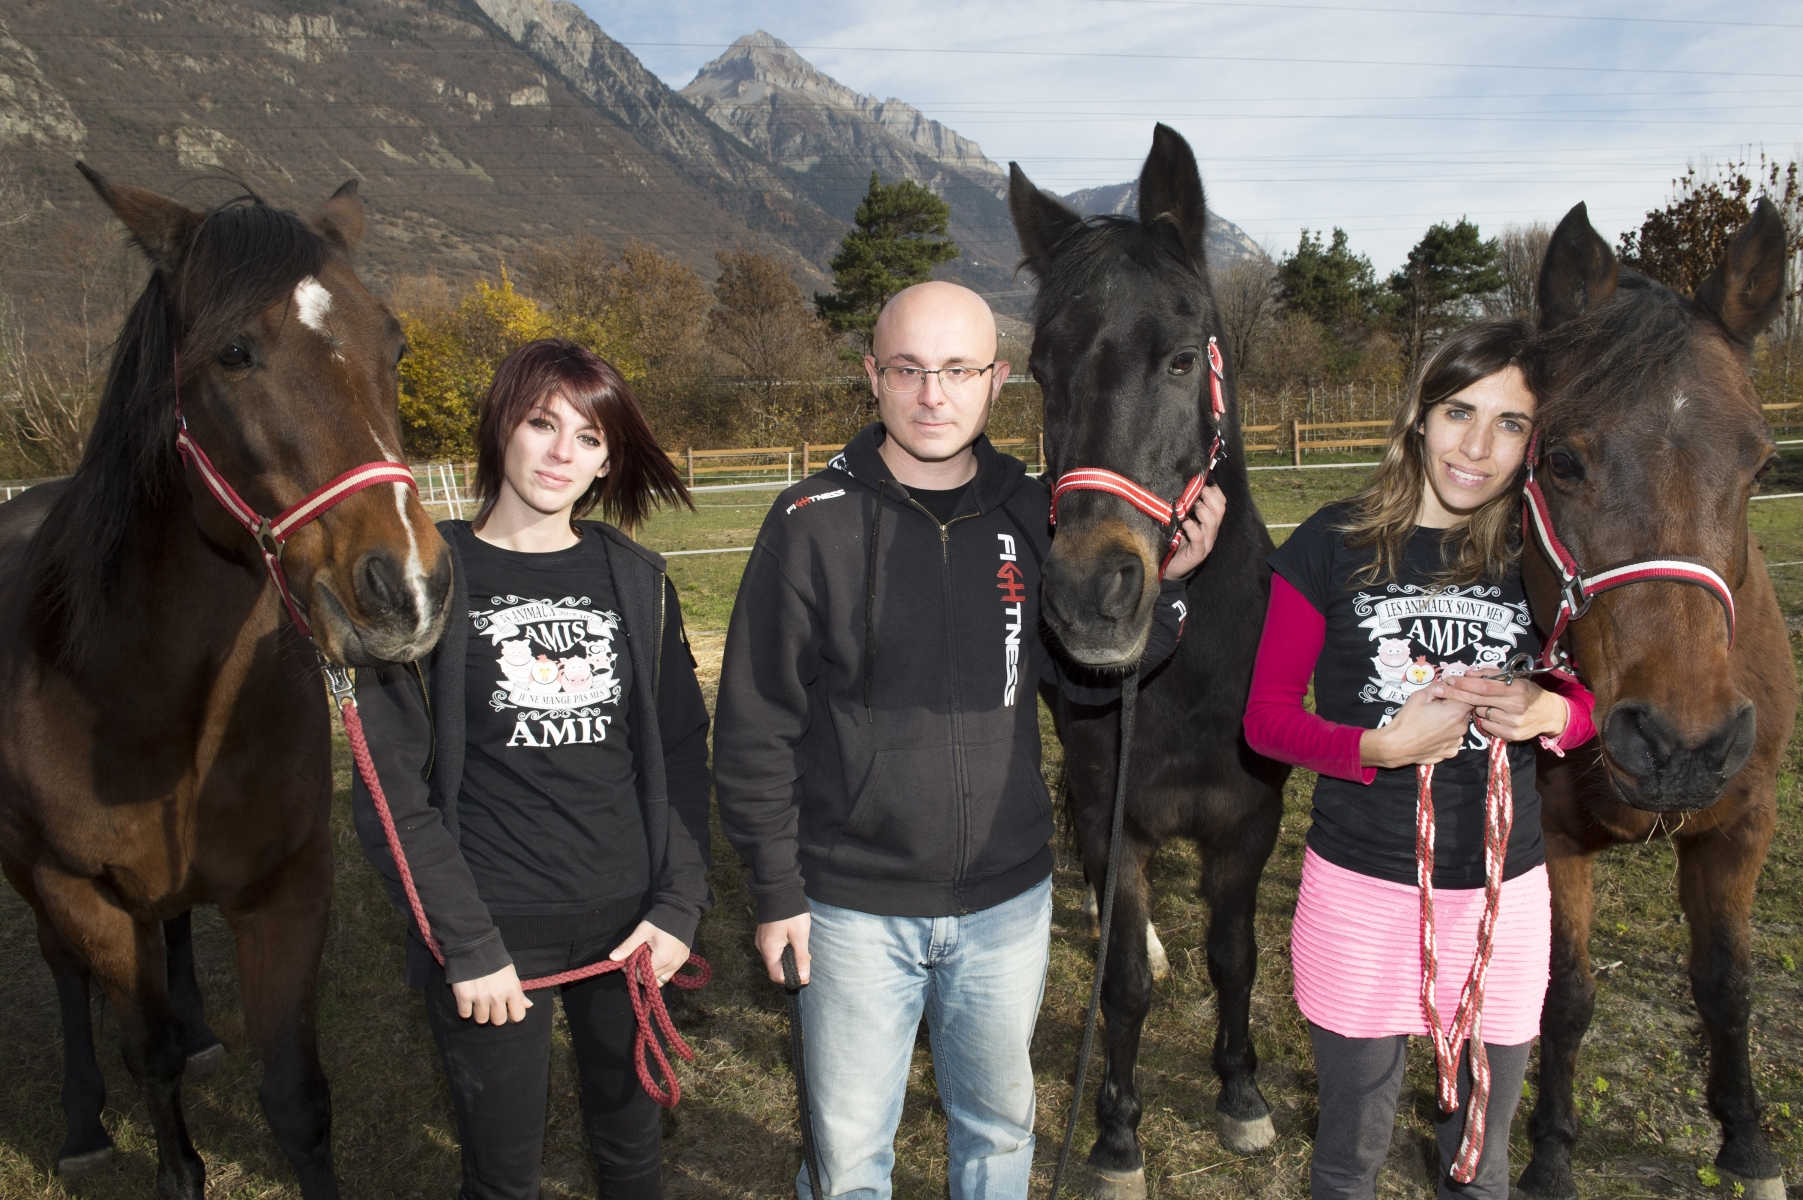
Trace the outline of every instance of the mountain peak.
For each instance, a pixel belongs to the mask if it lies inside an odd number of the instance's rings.
[[[857,94],[818,70],[785,42],[761,29],[740,37],[720,56],[703,66],[683,93],[691,95],[707,95],[718,100],[726,91],[741,90],[744,84],[760,84],[826,96],[839,103],[856,104]]]

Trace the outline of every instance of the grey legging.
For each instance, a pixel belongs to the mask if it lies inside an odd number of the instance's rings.
[[[1404,1072],[1408,1037],[1349,1038],[1309,1024],[1319,1085],[1319,1119],[1311,1170],[1311,1200],[1373,1200],[1376,1178],[1390,1147]],[[1511,1046],[1486,1045],[1492,1078],[1484,1149],[1475,1180],[1466,1186],[1451,1182],[1448,1172],[1464,1134],[1464,1106],[1470,1087],[1468,1055],[1461,1055],[1458,1084],[1461,1108],[1450,1115],[1436,1111],[1435,1124],[1440,1156],[1438,1195],[1441,1200],[1508,1200],[1510,1194],[1509,1139],[1511,1124],[1520,1099],[1532,1042]]]

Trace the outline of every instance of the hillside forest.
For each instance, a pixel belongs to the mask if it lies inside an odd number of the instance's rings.
[[[870,321],[887,295],[954,257],[946,202],[907,180],[886,185],[875,176],[833,268],[835,292],[810,296],[797,281],[790,262],[753,247],[717,250],[711,280],[692,265],[639,241],[614,250],[598,238],[579,235],[539,244],[464,286],[430,273],[394,276],[386,297],[405,325],[410,349],[400,368],[400,404],[408,456],[417,459],[471,458],[475,411],[496,364],[517,346],[540,337],[566,337],[591,347],[623,369],[667,449],[841,442],[875,413],[860,365]],[[1387,419],[1409,372],[1448,332],[1482,315],[1530,316],[1549,225],[1510,226],[1489,237],[1464,217],[1431,225],[1397,270],[1382,278],[1342,230],[1302,231],[1295,247],[1233,261],[1213,273],[1224,345],[1238,370],[1244,423]],[[24,479],[66,474],[78,464],[119,322],[143,284],[145,266],[119,232],[94,233],[40,202],[18,172],[0,172],[0,274],[8,285],[0,302],[0,478]],[[1673,181],[1671,195],[1616,247],[1622,262],[1688,295],[1715,264],[1761,194],[1780,206],[1791,236],[1792,278],[1782,317],[1755,348],[1755,382],[1768,405],[1803,400],[1803,309],[1803,188],[1797,166],[1762,159],[1688,170]],[[1026,382],[1005,388],[991,427],[997,437],[1031,436],[1038,428],[1038,389]],[[24,303],[21,274],[58,273],[55,303]],[[1025,374],[1028,328],[1006,321],[1001,355]]]

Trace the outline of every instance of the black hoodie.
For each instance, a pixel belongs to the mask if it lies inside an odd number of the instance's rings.
[[[1061,674],[1039,634],[1040,567],[1050,546],[1048,489],[981,436],[974,445],[978,474],[944,526],[899,485],[878,451],[885,432],[877,422],[863,429],[823,471],[782,493],[763,524],[741,582],[728,634],[716,714],[715,778],[724,831],[750,867],[760,924],[805,913],[808,899],[879,915],[940,916],[980,910],[1009,900],[1051,873],[1052,806],[1041,776],[1036,686]],[[1182,583],[1166,581],[1144,662],[1158,664],[1174,649],[1180,629]],[[1058,680],[1087,702],[1118,698],[1118,685],[1104,694]]]

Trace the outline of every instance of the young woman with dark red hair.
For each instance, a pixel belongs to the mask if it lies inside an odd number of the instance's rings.
[[[357,701],[423,907],[445,959],[441,967],[412,927],[407,947],[407,983],[424,990],[427,1017],[445,1063],[462,1150],[462,1200],[526,1200],[540,1193],[552,1010],[550,989],[526,993],[519,982],[630,954],[648,942],[660,984],[686,960],[699,918],[709,905],[707,715],[664,562],[624,534],[657,504],[688,504],[688,494],[653,437],[627,384],[605,360],[570,342],[546,339],[520,348],[499,367],[480,412],[476,518],[439,525],[454,557],[452,610],[441,645],[423,662],[359,672]],[[604,1199],[655,1200],[662,1195],[660,1113],[637,1079],[631,1053],[635,1026],[623,972],[611,972],[560,988],[579,1069],[583,1113]],[[403,914],[410,910],[369,796],[354,783],[355,820],[365,848]],[[581,520],[597,508],[614,523]]]

